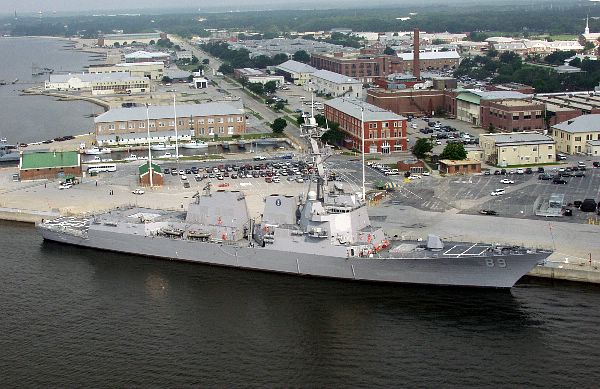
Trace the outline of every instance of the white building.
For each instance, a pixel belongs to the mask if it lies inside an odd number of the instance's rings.
[[[164,70],[165,66],[163,62],[144,62],[142,63],[122,63],[114,65],[93,65],[88,68],[88,73],[98,74],[117,73],[128,72],[133,77],[145,77],[154,80],[161,80],[164,75]]]
[[[82,73],[84,74],[50,75],[50,80],[45,82],[45,90],[72,91],[91,91],[92,95],[129,94],[145,93],[150,91],[149,79],[142,77],[131,77],[126,71],[121,73],[99,74]]]
[[[162,62],[166,64],[170,62],[170,54],[161,52],[136,51],[136,52],[131,53],[124,55],[125,61],[127,63],[133,63],[156,62]]]
[[[335,97],[353,97],[358,99],[362,98],[362,84],[359,80],[337,73],[326,70],[317,70],[311,74],[309,82],[305,84],[305,89],[309,90],[311,89],[318,93]]]
[[[292,82],[296,85],[304,85],[310,79],[310,75],[316,71],[317,69],[309,65],[293,60],[289,60],[275,67],[278,74],[280,74],[284,76],[286,80]]]
[[[208,80],[205,78],[200,76],[200,77],[195,76],[194,78],[193,76],[193,84],[194,88],[199,89],[203,89],[207,88],[208,84]]]

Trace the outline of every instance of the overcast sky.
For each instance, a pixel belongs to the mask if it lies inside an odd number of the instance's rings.
[[[363,0],[330,0],[326,1],[318,0],[204,0],[91,0],[0,0],[1,9],[0,14],[13,13],[16,9],[17,13],[36,13],[40,11],[47,13],[55,12],[66,13],[75,12],[79,13],[103,10],[125,10],[164,9],[213,10],[234,10],[238,9],[245,10],[254,8],[267,9],[292,8],[298,9],[305,8],[336,8],[342,6],[354,6],[371,7],[375,6],[407,4],[410,0],[371,0],[367,2]]]

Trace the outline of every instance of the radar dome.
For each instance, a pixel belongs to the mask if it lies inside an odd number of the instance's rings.
[[[314,201],[317,199],[317,195],[316,192],[312,191],[309,191],[308,194],[308,200],[310,201]]]

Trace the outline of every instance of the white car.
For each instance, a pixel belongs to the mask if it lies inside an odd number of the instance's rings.
[[[412,123],[411,127],[413,128],[411,129],[417,129],[418,127],[416,123]]]
[[[259,161],[266,160],[266,157],[265,157],[261,155],[258,155],[253,158],[255,161]]]
[[[515,183],[514,180],[506,179],[502,179],[500,182],[504,184],[513,184]]]
[[[180,176],[181,180],[185,180],[183,181],[187,180],[187,176],[184,174],[183,174]]]
[[[299,183],[303,183],[304,181],[305,180],[301,177],[297,177],[299,178],[296,178],[296,182]]]
[[[68,189],[72,188],[73,185],[70,183],[62,183],[59,185],[59,189]]]
[[[516,173],[517,174],[521,175],[524,174],[524,169],[522,168],[517,168]]]
[[[503,195],[505,194],[505,190],[503,189],[496,189],[495,191],[491,192],[491,196],[496,196]]]
[[[280,178],[276,176],[272,178],[272,182],[274,183],[277,183],[281,182]]]
[[[430,172],[428,171],[424,171],[422,174],[422,176],[430,176]]]
[[[132,193],[138,195],[142,195],[146,192],[143,189],[139,188],[134,190],[133,189]]]

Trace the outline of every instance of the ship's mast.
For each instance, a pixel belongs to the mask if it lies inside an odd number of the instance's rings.
[[[364,120],[364,107],[361,106],[361,126],[362,154],[362,197],[363,201],[366,201],[365,184],[365,151]]]

